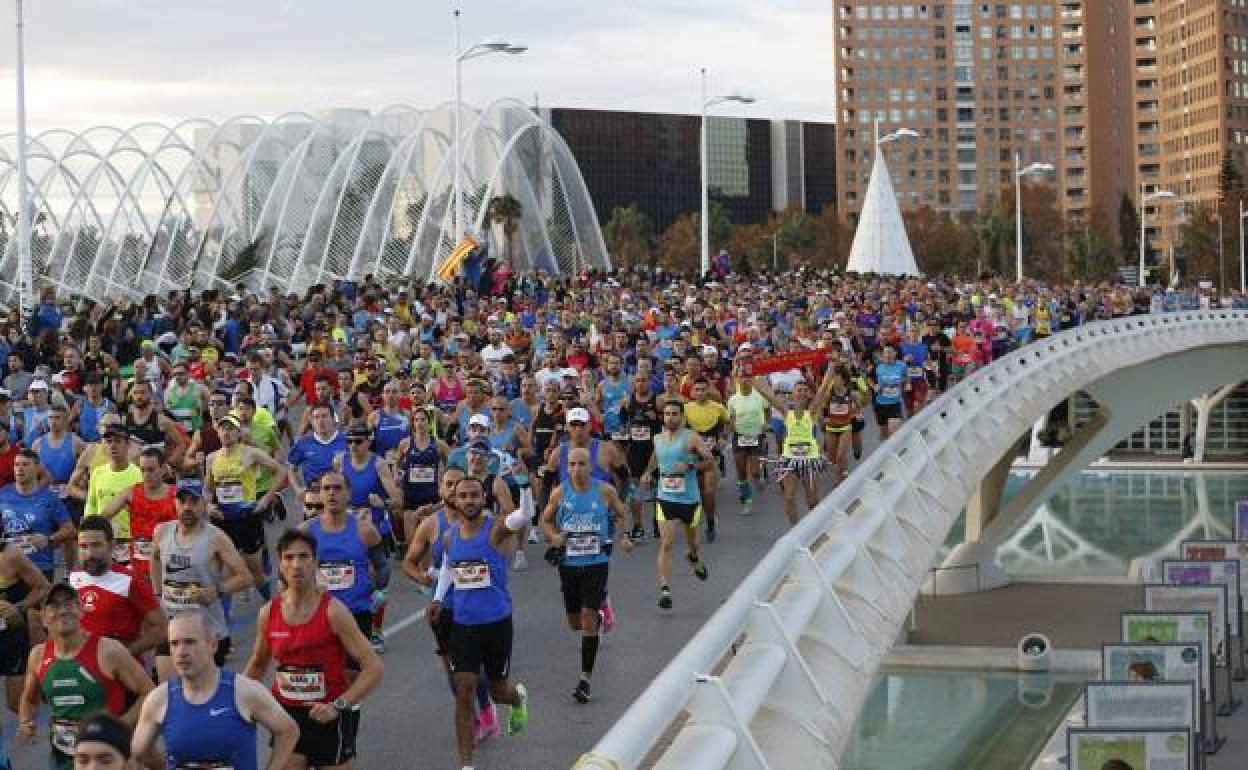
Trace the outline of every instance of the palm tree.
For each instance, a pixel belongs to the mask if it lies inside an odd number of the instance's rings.
[[[514,269],[512,242],[515,234],[518,230],[523,213],[523,208],[520,202],[510,193],[492,198],[487,208],[487,220],[493,224],[500,224],[503,230],[505,250],[509,264]]]
[[[631,203],[626,206],[617,206],[612,212],[611,218],[604,228],[603,234],[613,262],[622,265],[637,265],[652,262],[656,237],[654,223],[646,213],[642,211],[636,203]]]

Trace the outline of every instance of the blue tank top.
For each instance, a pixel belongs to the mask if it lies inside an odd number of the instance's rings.
[[[78,436],[89,442],[98,442],[101,437],[99,433],[98,424],[100,418],[103,414],[115,412],[113,404],[107,399],[102,399],[102,403],[96,407],[84,396],[78,400],[79,407]]]
[[[499,451],[506,452],[511,452],[513,448],[514,426],[513,422],[508,422],[501,433],[491,432],[488,437],[492,448]]]
[[[591,480],[590,490],[576,491],[570,483],[561,486],[562,502],[556,514],[556,526],[565,536],[565,555],[562,562],[566,565],[576,567],[607,563],[610,558],[604,547],[610,543],[611,512],[602,496],[599,482]]]
[[[214,767],[219,766],[240,770],[258,770],[256,724],[245,720],[237,710],[235,695],[235,673],[222,668],[216,691],[208,701],[199,705],[188,703],[183,693],[183,680],[179,677],[169,682],[166,715],[160,731],[165,743],[167,766],[173,768],[192,766]]]
[[[467,408],[460,410],[458,420],[458,434],[460,443],[466,443],[468,436],[468,424],[471,418],[479,414],[484,415],[488,417],[488,404],[483,404],[480,410],[474,412]]]
[[[445,508],[439,508],[436,513],[437,521],[437,533],[431,549],[431,564],[436,568],[440,568],[443,558],[445,547],[445,534],[450,529],[451,525],[446,516],[446,512]]]
[[[409,442],[408,450],[401,460],[400,468],[403,486],[405,507],[414,507],[439,500],[439,485],[441,460],[436,443],[431,439],[424,449],[418,448],[414,442]]]
[[[904,363],[898,362],[880,363],[876,365],[876,380],[880,388],[875,397],[877,403],[884,405],[897,404],[901,402],[903,381],[906,375],[906,368]]]
[[[654,450],[659,473],[658,500],[671,502],[695,504],[700,502],[700,494],[697,479],[697,472],[691,467],[682,474],[671,473],[670,469],[679,461],[691,466],[696,458],[686,450],[690,438],[688,429],[682,429],[676,436],[674,440],[668,441],[664,433],[654,436]]]
[[[377,471],[378,456],[372,454],[363,469],[357,469],[350,458],[349,454],[343,454],[342,459],[342,468],[350,489],[349,508],[354,509],[369,509],[372,522],[383,536],[392,533],[392,526],[385,508],[372,506],[369,501],[370,494],[377,494],[384,499],[388,496]]]
[[[451,527],[446,556],[451,567],[455,590],[447,596],[457,625],[484,625],[507,619],[512,615],[512,602],[508,586],[507,558],[490,543],[490,534],[494,524],[493,517],[483,513],[484,523],[477,535],[470,540],[461,538],[461,526]]]
[[[389,414],[383,410],[379,414],[378,423],[374,433],[374,442],[377,453],[383,455],[387,452],[397,448],[403,439],[407,438],[410,434],[408,419],[403,413]]]
[[[601,443],[598,439],[591,438],[589,447],[591,476],[594,480],[613,483],[610,473],[598,462],[598,456]],[[569,486],[570,478],[568,471],[567,462],[571,447],[569,441],[565,441],[560,445],[559,454],[559,462],[558,466],[560,483]]]
[[[629,386],[627,381],[622,378],[619,382],[613,383],[608,379],[603,379],[603,405],[604,427],[608,435],[617,434],[625,429],[620,416],[622,404],[629,394]]]
[[[370,612],[372,587],[367,547],[359,535],[357,523],[350,517],[343,531],[331,533],[323,530],[319,517],[311,520],[308,530],[316,540],[319,566],[318,582],[330,591],[333,596],[342,601],[352,613]]]
[[[73,436],[67,433],[58,447],[52,447],[47,435],[42,436],[35,442],[35,450],[38,454],[41,462],[46,468],[52,478],[54,484],[64,484],[68,482],[76,464],[76,460],[73,450]]]

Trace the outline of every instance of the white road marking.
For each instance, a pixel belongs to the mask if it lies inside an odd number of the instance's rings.
[[[426,614],[426,609],[422,609],[417,612],[407,617],[395,624],[383,630],[382,637],[388,639],[424,618]]]

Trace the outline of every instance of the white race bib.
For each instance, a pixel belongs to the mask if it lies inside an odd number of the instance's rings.
[[[235,504],[243,502],[243,485],[241,481],[232,479],[220,482],[216,486],[216,494],[218,503],[225,504]]]
[[[623,429],[621,429],[611,433],[610,438],[614,441],[627,441],[629,437],[629,432]]]
[[[196,596],[200,584],[196,582],[182,582],[165,579],[162,584],[162,598],[169,607],[175,609],[187,609],[198,606]]]
[[[452,565],[453,583],[456,590],[474,590],[492,587],[492,581],[488,563],[483,562],[463,562]]]
[[[129,564],[131,559],[130,540],[119,540],[115,541],[112,547],[112,558],[114,562],[121,564]]]
[[[290,666],[284,666],[277,669],[275,680],[280,695],[289,700],[303,702],[321,702],[325,700],[327,693],[324,673],[321,669]]]
[[[790,444],[789,450],[794,457],[806,457],[810,452],[810,445],[804,442]]]
[[[417,466],[410,467],[408,476],[410,483],[417,484],[424,484],[436,482],[436,468],[431,466]]]
[[[913,379],[921,379],[925,377],[925,373],[923,367],[919,366],[912,366],[908,368],[909,376]]]
[[[850,404],[847,402],[833,402],[829,408],[829,412],[831,415],[840,417],[848,415],[850,412]]]
[[[600,537],[597,533],[567,533],[565,541],[566,556],[573,557],[596,556],[602,552]]]
[[[882,387],[881,395],[885,397],[894,398],[898,397],[900,394],[900,390],[899,386],[893,385],[886,385]]]
[[[663,476],[660,480],[660,487],[661,491],[674,494],[683,494],[686,490],[686,477],[682,475],[680,476]]]
[[[75,720],[57,719],[52,719],[49,726],[51,742],[54,749],[63,754],[73,756],[78,736],[79,722]]]
[[[146,538],[138,538],[132,541],[132,558],[141,561],[150,562],[154,554],[154,547],[152,541]]]
[[[647,441],[651,439],[651,434],[649,426],[645,425],[634,425],[630,427],[629,434],[632,441]]]
[[[759,446],[759,436],[757,435],[750,436],[738,434],[737,441],[738,446],[744,448],[755,447]]]
[[[355,583],[355,565],[349,562],[329,561],[324,561],[319,563],[318,578],[318,583],[324,588],[331,591],[342,591],[351,589]]]

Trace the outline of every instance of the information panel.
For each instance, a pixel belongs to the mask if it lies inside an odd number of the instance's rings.
[[[1144,584],[1144,609],[1154,611],[1207,612],[1211,620],[1210,627],[1213,658],[1218,666],[1227,666],[1227,621],[1228,613],[1227,590],[1224,585],[1182,585]]]
[[[1165,683],[1190,684],[1195,688],[1199,689],[1203,671],[1207,671],[1208,667],[1200,648],[1200,642],[1178,644],[1155,643],[1149,644],[1118,643],[1102,645],[1102,679],[1114,682]],[[1201,731],[1200,711],[1198,708],[1194,727],[1197,732]]]
[[[1234,513],[1234,536],[1237,541],[1241,541],[1248,540],[1248,500],[1240,500],[1235,502]]]
[[[1162,582],[1174,585],[1220,584],[1227,586],[1228,596],[1228,619],[1230,637],[1240,638],[1242,634],[1241,621],[1240,563],[1236,560],[1209,561],[1201,560],[1162,560]]]
[[[1106,681],[1102,682],[1090,682],[1085,686],[1086,726],[1103,728],[1114,727],[1158,727],[1162,728],[1187,727],[1194,732],[1198,731],[1200,706],[1195,682]]]
[[[1191,770],[1191,735],[1189,730],[1152,728],[1137,729],[1117,728],[1071,728],[1068,732],[1068,753],[1070,770]]]
[[[1122,641],[1133,644],[1174,643],[1196,643],[1200,656],[1200,681],[1204,699],[1211,702],[1214,697],[1212,682],[1212,664],[1209,653],[1210,645],[1210,617],[1208,612],[1150,612],[1133,611],[1121,613]]]

